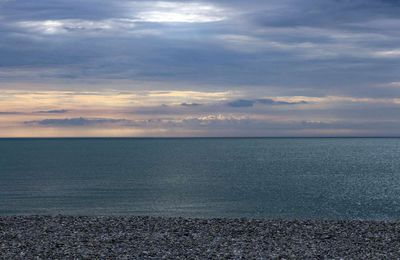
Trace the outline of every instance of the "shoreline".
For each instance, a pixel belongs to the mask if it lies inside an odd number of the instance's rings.
[[[215,259],[224,258],[239,259],[243,258],[272,259],[277,258],[296,259],[341,259],[400,258],[400,221],[329,220],[289,220],[233,219],[216,218],[212,219],[132,216],[0,216],[0,255],[2,259],[21,259],[88,258],[137,259],[184,258],[199,259],[210,258]]]

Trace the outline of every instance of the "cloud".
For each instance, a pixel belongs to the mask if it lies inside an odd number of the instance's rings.
[[[24,114],[22,112],[10,111],[0,111],[0,115],[17,115]]]
[[[246,116],[229,115],[219,114],[208,114],[210,115],[194,116],[190,116],[182,118],[159,118],[155,119],[133,120],[129,122],[129,126],[137,127],[142,128],[158,128],[174,130],[178,128],[181,129],[187,129],[191,130],[198,129],[207,129],[211,130],[215,127],[220,128],[228,127],[234,125],[246,124],[250,119]]]
[[[187,107],[193,107],[200,106],[203,104],[197,103],[181,103],[180,106]]]
[[[99,125],[120,124],[127,123],[128,121],[124,119],[120,119],[98,118],[88,118],[78,117],[80,118],[76,118],[54,119],[47,119],[31,121],[26,121],[25,124],[29,124],[45,126],[67,127],[82,126],[94,126]]]
[[[303,100],[299,101],[290,102],[286,101],[282,101],[270,99],[256,99],[252,100],[246,99],[239,99],[227,103],[227,106],[232,107],[238,108],[241,107],[252,107],[256,104],[269,105],[291,105],[308,104],[308,102]]]
[[[398,82],[392,82],[388,84],[389,86],[394,87],[400,87],[400,81],[396,81]]]
[[[361,131],[353,122],[358,120],[371,121],[371,126],[363,125],[366,129],[373,129],[379,120],[398,121],[400,60],[400,1],[377,0],[331,1],[309,0],[252,0],[166,1],[40,0],[1,1],[0,30],[0,111],[26,111],[23,118],[11,112],[2,112],[2,127],[28,121],[23,127],[54,125],[80,125],[125,127],[129,124],[142,124],[168,132],[168,125],[177,125],[196,133],[196,127],[212,132],[213,128],[229,130],[229,122],[240,122],[242,134],[257,129],[280,127],[290,129],[294,125],[286,122],[325,122],[324,131],[332,126],[332,122],[342,122],[346,131],[352,128]],[[216,111],[226,117],[248,116],[249,120],[201,120],[202,116],[215,115]],[[81,113],[70,118],[54,118],[64,116],[63,109]],[[100,121],[104,119],[125,118],[128,122]],[[299,124],[304,129],[315,128],[318,124]],[[51,121],[41,120],[48,112]],[[397,128],[379,130],[384,134]],[[28,93],[14,93],[25,89]]]
[[[39,111],[36,113],[51,114],[60,114],[67,113],[70,111],[65,109],[64,109],[61,109],[57,110],[49,110]]]
[[[240,100],[235,100],[228,103],[227,104],[228,106],[233,107],[253,107],[253,105],[257,102],[253,100],[238,99]]]
[[[131,20],[127,19],[114,19],[97,21],[93,20],[67,19],[62,20],[54,20],[32,21],[28,21],[18,22],[17,25],[25,29],[31,30],[35,32],[46,34],[76,33],[83,32],[104,32],[114,30],[114,31],[121,30],[129,30],[135,27],[135,23]]]
[[[268,105],[293,105],[304,104],[308,104],[308,102],[303,100],[290,102],[288,101],[284,101],[269,99],[256,99],[255,101],[258,103]]]
[[[198,90],[204,86],[211,89],[241,88],[268,89],[278,85],[281,93],[275,95],[315,94],[324,95],[334,94],[349,95],[373,90],[369,86],[385,81],[396,81],[395,77],[400,71],[398,49],[400,38],[397,28],[399,6],[396,2],[366,0],[321,2],[316,0],[250,1],[193,1],[185,3],[173,1],[107,1],[93,0],[83,1],[9,1],[4,3],[0,31],[2,35],[0,51],[2,72],[13,69],[15,73],[1,73],[0,81],[46,82],[56,80],[64,82],[68,79],[77,85],[86,80],[132,80],[164,82],[170,86],[192,86]],[[93,84],[85,84],[84,88],[95,88]],[[386,96],[395,94],[387,89]]]
[[[136,4],[136,6],[141,7],[143,10],[136,14],[136,19],[141,22],[162,23],[202,23],[217,22],[222,21],[226,19],[226,12],[222,9],[213,4],[199,3],[191,2],[193,3],[162,1],[156,2],[148,2]]]
[[[389,58],[393,58],[395,59],[400,57],[400,49],[389,49],[391,50],[377,51],[374,54],[378,57]]]

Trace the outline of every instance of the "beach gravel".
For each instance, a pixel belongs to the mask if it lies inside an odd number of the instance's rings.
[[[400,222],[368,221],[333,221],[323,220],[303,221],[231,219],[197,219],[150,217],[95,217],[73,216],[2,216],[0,220],[0,259],[400,259]]]

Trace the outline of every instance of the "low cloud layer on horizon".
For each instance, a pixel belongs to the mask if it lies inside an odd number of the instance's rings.
[[[96,0],[78,1],[52,0],[32,1],[0,0],[0,137],[15,136],[222,136],[399,136],[400,130],[400,0],[344,0],[320,1],[316,0],[228,1],[134,1],[120,0],[104,1]]]

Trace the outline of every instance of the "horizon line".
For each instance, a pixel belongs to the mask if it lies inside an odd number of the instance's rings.
[[[0,139],[41,139],[268,139],[266,138],[272,139],[277,138],[275,139],[280,139],[289,138],[294,139],[296,138],[301,139],[310,138],[308,139],[327,138],[385,138],[400,138],[400,136],[184,136],[180,137],[168,136],[164,136],[156,137],[158,136],[140,137],[131,137],[127,136],[115,137],[110,136],[110,137],[104,136],[106,137],[98,137],[94,136],[90,137],[81,136],[83,137],[0,137]]]

